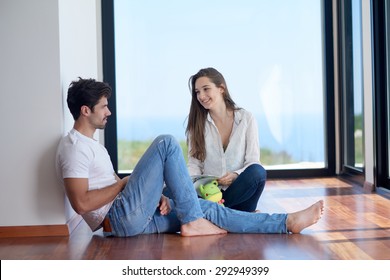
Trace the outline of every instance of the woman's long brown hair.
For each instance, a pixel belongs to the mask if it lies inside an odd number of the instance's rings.
[[[186,131],[187,141],[187,146],[191,141],[191,148],[189,151],[189,155],[201,161],[204,161],[206,157],[205,142],[205,124],[208,112],[199,102],[197,98],[197,94],[195,91],[195,84],[197,79],[201,77],[206,77],[219,88],[221,87],[224,89],[223,96],[227,109],[233,111],[238,109],[235,103],[232,99],[229,93],[226,82],[222,74],[213,68],[205,68],[200,70],[194,75],[190,77],[188,83],[190,91],[192,97],[190,109]]]

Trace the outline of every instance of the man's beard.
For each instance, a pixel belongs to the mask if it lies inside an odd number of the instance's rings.
[[[103,125],[99,125],[95,128],[98,129],[105,129],[106,125],[105,124]]]
[[[103,124],[96,124],[95,127],[97,129],[105,129],[105,128],[107,124],[108,119],[107,118],[102,121],[106,120],[105,121],[105,123]]]

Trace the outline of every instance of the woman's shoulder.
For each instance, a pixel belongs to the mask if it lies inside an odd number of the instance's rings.
[[[254,118],[253,114],[249,111],[247,111],[247,110],[243,108],[240,108],[236,110],[236,114],[239,119],[250,120]]]

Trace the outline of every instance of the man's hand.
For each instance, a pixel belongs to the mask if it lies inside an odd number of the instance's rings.
[[[238,176],[238,174],[234,172],[228,172],[223,176],[218,179],[217,180],[218,184],[221,185],[226,186],[230,186],[235,180]]]
[[[162,195],[159,204],[156,206],[159,208],[161,216],[162,215],[167,215],[171,212],[171,208],[169,200],[166,196]]]
[[[129,176],[125,176],[125,177],[121,179],[117,174],[114,174],[115,177],[118,183],[122,184],[122,189],[120,190],[123,190],[127,184],[127,183],[129,179],[130,175]]]

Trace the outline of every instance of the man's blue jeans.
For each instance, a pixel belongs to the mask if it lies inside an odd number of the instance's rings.
[[[161,233],[174,233],[180,231],[181,225],[203,217],[218,226],[230,232],[241,233],[287,233],[286,224],[287,214],[277,214],[253,213],[238,211],[198,198],[187,169],[181,149],[178,143],[172,136],[163,135],[156,138],[134,169],[125,188],[116,198],[108,214],[112,229],[112,236],[132,236],[140,234]],[[170,201],[172,209],[171,213],[165,216],[161,215],[157,207],[163,191],[164,183],[171,193]]]

